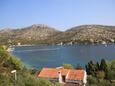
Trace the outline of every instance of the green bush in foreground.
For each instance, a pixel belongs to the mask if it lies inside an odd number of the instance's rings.
[[[23,68],[23,65],[20,59],[16,57],[9,54],[4,48],[0,47],[0,65],[2,65],[4,67],[12,69],[16,69],[19,70]]]
[[[41,79],[36,76],[35,77],[35,73],[34,75],[30,74],[30,71],[23,69],[25,70],[21,70],[17,71],[17,75],[16,86],[60,86],[60,84],[58,83],[54,83],[49,81],[45,79]],[[4,75],[0,75],[0,86],[13,86],[14,82],[14,76],[12,75],[8,77]]]
[[[88,75],[88,80],[86,81],[88,81],[86,86],[115,86],[115,83],[111,83],[111,82],[107,80],[99,79],[90,75],[89,77]]]

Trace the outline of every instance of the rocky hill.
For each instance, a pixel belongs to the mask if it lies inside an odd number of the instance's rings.
[[[64,32],[63,32],[56,30],[53,28],[46,25],[40,24],[36,25],[33,25],[29,27],[18,29],[5,29],[0,31],[0,43],[15,43],[20,42],[26,44],[32,43],[30,44],[36,43],[57,44],[62,42],[66,44],[73,43],[73,44],[80,43],[110,43],[115,42],[114,39],[115,41],[115,26],[111,26],[97,25],[84,25],[78,26],[71,28]]]
[[[46,25],[40,24],[34,24],[34,25],[27,27],[19,29],[9,29],[9,28],[1,30],[0,33],[0,42],[7,42],[5,41],[10,42],[21,42],[19,41],[26,43],[24,42],[28,43],[26,42],[32,42],[39,41],[40,39],[40,41],[48,39],[52,37],[53,36],[57,35],[57,34],[61,32],[57,30],[56,30],[53,28]]]
[[[64,41],[62,42],[69,43],[71,42],[76,43],[105,43],[103,42],[109,43],[114,42],[115,38],[115,26],[110,26],[96,25],[83,25],[75,27],[74,27],[68,30],[63,33],[62,32],[60,36],[60,34],[56,36],[58,37],[56,37],[59,41],[59,39],[62,40]]]

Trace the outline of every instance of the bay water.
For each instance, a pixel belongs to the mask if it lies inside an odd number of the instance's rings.
[[[91,60],[95,61],[99,61],[103,58],[107,60],[111,60],[111,59],[115,58],[115,44],[104,45],[103,44],[99,44],[95,45],[59,45],[61,46],[57,45],[44,45],[28,46],[17,46],[13,47],[15,48],[13,52],[12,50],[12,54],[16,56],[22,60],[23,62],[27,67],[40,69],[44,67],[58,67],[63,65],[64,64],[71,64],[75,67],[76,67],[78,63],[79,64],[83,67],[85,67],[85,64]]]

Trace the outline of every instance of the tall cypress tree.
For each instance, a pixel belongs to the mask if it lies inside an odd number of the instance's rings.
[[[97,61],[96,66],[96,71],[99,71],[100,67],[99,63]]]
[[[88,62],[88,64],[86,66],[86,70],[89,75],[94,75],[95,77],[96,68],[96,64],[92,61]]]
[[[108,70],[107,64],[105,60],[106,59],[101,59],[100,67],[100,71],[101,70],[105,72],[109,71]]]

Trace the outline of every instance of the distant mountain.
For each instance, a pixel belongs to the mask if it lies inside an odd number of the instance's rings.
[[[30,42],[35,42],[36,41],[49,39],[49,38],[58,34],[59,33],[61,32],[57,30],[56,30],[53,28],[43,24],[35,24],[33,25],[28,27],[17,29],[11,29],[7,28],[9,29],[4,29],[0,31],[0,42],[5,42],[5,41],[9,42],[13,41],[14,42],[20,42],[20,41],[25,43]]]
[[[24,44],[30,44],[30,43],[32,44],[37,43],[37,44],[39,43],[44,44],[42,43],[49,44],[57,44],[63,42],[64,44],[75,43],[73,44],[80,43],[110,43],[115,42],[114,39],[115,41],[115,26],[111,26],[97,25],[84,25],[78,26],[71,28],[64,32],[59,31],[53,28],[46,25],[40,24],[36,24],[25,28],[17,29],[10,29],[8,28],[0,31],[0,43],[12,43],[16,44],[14,43],[20,42]]]
[[[115,26],[111,26],[97,25],[82,25],[80,26],[74,27],[56,36],[55,39],[61,40],[62,42],[67,43],[73,42],[74,43],[101,43],[105,42],[109,43],[114,42],[115,38]]]

